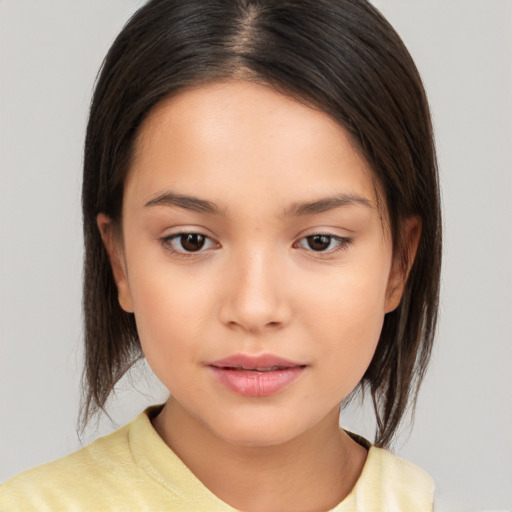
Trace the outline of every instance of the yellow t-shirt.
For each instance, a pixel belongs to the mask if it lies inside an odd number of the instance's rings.
[[[235,512],[234,508],[219,499],[204,486],[165,443],[154,429],[149,418],[151,407],[128,425],[63,458],[19,474],[0,486],[0,512],[73,512],[77,511],[103,512],[158,511],[217,512]],[[350,494],[330,512],[431,512],[433,504],[433,484],[431,479],[423,470],[385,450],[370,446],[367,459],[359,479]]]

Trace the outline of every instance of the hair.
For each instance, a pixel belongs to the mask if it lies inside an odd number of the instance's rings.
[[[389,446],[406,412],[415,407],[418,390],[430,359],[437,319],[441,256],[441,220],[436,158],[428,102],[416,65],[395,30],[368,1],[358,0],[151,0],[137,11],[121,31],[104,60],[94,92],[86,135],[82,195],[85,253],[83,299],[85,339],[85,363],[83,382],[82,427],[102,409],[117,382],[134,363],[143,357],[133,314],[124,312],[118,302],[118,292],[96,221],[97,214],[105,212],[116,226],[121,224],[124,179],[129,169],[141,124],[155,104],[186,89],[221,80],[246,80],[264,84],[325,112],[347,131],[354,144],[372,168],[383,205],[387,210],[394,251],[399,251],[405,270],[411,263],[403,234],[404,220],[415,215],[421,220],[422,230],[418,248],[399,307],[386,315],[376,352],[357,389],[370,392],[377,419],[376,446]]]

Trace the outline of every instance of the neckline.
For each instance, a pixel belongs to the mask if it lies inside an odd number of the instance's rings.
[[[136,418],[129,426],[128,438],[130,449],[136,463],[153,479],[172,493],[191,503],[207,503],[214,510],[226,512],[233,512],[237,510],[218,497],[204,485],[159,435],[151,423],[151,419],[157,415],[164,405],[150,406]],[[344,430],[350,437],[368,451],[367,457],[360,474],[354,486],[346,497],[328,512],[344,512],[353,509],[349,508],[355,503],[355,495],[360,495],[366,483],[371,477],[372,469],[383,450],[374,446],[365,438],[349,431]]]

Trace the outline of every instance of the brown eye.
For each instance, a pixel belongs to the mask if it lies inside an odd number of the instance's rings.
[[[212,239],[205,235],[198,233],[191,232],[189,233],[178,233],[162,239],[163,245],[172,252],[176,254],[185,256],[194,253],[203,253],[210,249],[216,248],[217,244]]]
[[[205,244],[206,237],[198,233],[189,233],[185,234],[180,234],[180,243],[183,249],[188,252],[195,252],[201,250]]]
[[[310,249],[314,251],[324,251],[328,249],[332,241],[332,237],[328,235],[318,234],[319,235],[314,235],[306,237],[307,243]]]
[[[335,235],[319,233],[305,237],[299,240],[297,244],[300,248],[319,253],[326,253],[330,254],[342,249],[344,249],[348,247],[352,241],[352,239]]]

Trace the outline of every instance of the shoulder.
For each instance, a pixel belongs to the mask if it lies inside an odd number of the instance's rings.
[[[434,486],[433,480],[424,470],[384,449],[373,446],[369,449],[367,460],[360,477],[353,491],[353,495],[358,505],[357,510],[378,510],[382,512],[407,512],[413,510],[419,512],[431,512],[433,508]]]
[[[144,512],[160,510],[214,511],[233,512],[232,508],[222,502],[206,489],[158,435],[151,423],[152,411],[158,407],[143,412],[128,425],[107,436],[98,439],[86,447],[63,458],[17,475],[0,486],[0,512],[67,512],[89,510],[94,511],[127,512],[131,511]]]
[[[128,425],[107,436],[98,439],[89,445],[60,459],[26,471],[8,480],[0,486],[0,502],[2,511],[21,510],[27,511],[60,510],[72,509],[74,503],[86,503],[90,500],[101,500],[101,489],[109,486],[98,487],[98,481],[115,486],[127,476],[129,472],[133,473],[134,465],[131,460],[131,456],[128,444]]]

